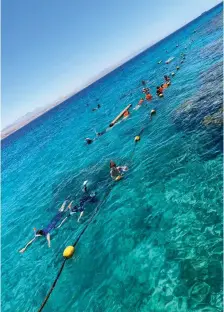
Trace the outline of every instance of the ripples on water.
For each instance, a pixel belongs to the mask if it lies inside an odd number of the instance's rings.
[[[222,129],[222,6],[214,10],[120,68],[116,71],[3,142],[2,151],[2,199],[2,311],[36,311],[51,285],[62,260],[61,254],[65,246],[72,243],[93,209],[88,205],[81,225],[72,218],[52,236],[52,248],[48,249],[44,240],[36,242],[23,256],[17,252],[32,236],[32,228],[45,226],[66,197],[77,198],[81,195],[80,186],[85,179],[90,180],[90,189],[98,191],[98,199],[102,198],[109,185],[108,162],[113,159],[120,164],[126,163],[131,167],[125,179],[114,187],[100,213],[80,241],[74,258],[67,263],[63,273],[44,311],[86,311],[90,312],[109,311],[135,311],[148,312],[179,311],[183,312],[222,311]],[[120,124],[90,146],[83,145],[83,137],[92,136],[94,129],[100,131],[105,128],[118,112],[130,102],[135,105],[141,96],[141,83],[143,79],[150,81],[154,98],[152,102],[131,115],[130,119]],[[172,85],[165,93],[164,100],[155,97],[155,86],[162,83],[162,76],[175,70],[180,54],[186,45],[186,60],[172,80]],[[137,146],[132,164],[130,154],[133,148],[133,137],[145,126],[141,141]],[[171,56],[177,56],[171,65],[157,64],[159,59],[167,60]],[[151,123],[148,119],[148,111],[154,107],[158,112]],[[95,113],[90,111],[99,101],[103,107]],[[175,49],[177,41],[181,46]],[[198,30],[196,34],[192,35],[194,29]]]

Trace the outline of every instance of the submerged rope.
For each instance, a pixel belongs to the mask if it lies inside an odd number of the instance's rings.
[[[72,246],[75,247],[78,243],[82,236],[84,234],[88,227],[91,223],[96,215],[99,211],[101,206],[103,205],[110,194],[113,188],[113,184],[111,187],[105,195],[102,201],[95,209],[92,215],[87,222],[83,229],[80,233],[75,241]],[[39,312],[41,312],[45,306],[48,301],[50,296],[54,289],[56,285],[58,280],[60,277],[65,265],[66,261],[70,259],[65,258],[64,259],[59,270],[57,275],[52,285],[40,307],[38,311]],[[136,143],[137,143],[136,141],[130,158],[130,161],[132,161],[136,148]],[[140,132],[139,135],[144,131],[144,127]]]
[[[107,198],[110,194],[113,188],[113,184],[112,186],[105,195],[102,201],[95,209],[92,215],[87,222],[87,223],[83,229],[80,233],[75,241],[72,246],[75,247],[78,243],[82,236],[85,232],[92,221],[96,215],[99,211],[100,207],[103,205]],[[50,289],[41,305],[41,306],[38,311],[39,312],[41,312],[45,306],[48,301],[49,298],[54,289],[59,278],[64,268],[66,261],[70,259],[64,258],[64,259],[59,270],[57,275]]]
[[[102,201],[95,209],[92,215],[87,222],[83,229],[80,233],[75,241],[72,246],[75,247],[78,243],[82,236],[84,234],[88,227],[91,223],[98,212],[99,212],[100,208],[105,202],[107,198],[110,194],[113,188],[113,184],[112,186],[105,195]],[[56,285],[58,280],[60,277],[65,265],[66,261],[70,259],[66,258],[64,258],[64,259],[59,270],[57,275],[52,285],[40,307],[38,311],[39,312],[41,312],[45,306],[49,299],[51,294],[53,291]],[[134,147],[130,156],[130,164],[132,161],[135,153],[137,142],[136,140],[134,146]],[[146,127],[143,127],[139,133],[138,136],[139,136],[142,134]]]

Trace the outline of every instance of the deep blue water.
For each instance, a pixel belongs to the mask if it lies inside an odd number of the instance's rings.
[[[129,165],[129,170],[122,181],[114,184],[110,193],[95,219],[80,240],[73,258],[67,262],[57,285],[44,310],[49,311],[107,312],[124,311],[158,312],[169,311],[222,311],[222,95],[222,5],[214,9],[146,51],[59,106],[4,140],[2,144],[2,311],[37,311],[53,281],[62,262],[62,253],[65,247],[72,244],[95,208],[94,204],[87,206],[83,219],[77,224],[77,216],[73,216],[59,229],[52,234],[52,248],[48,248],[44,238],[37,241],[23,255],[18,252],[33,236],[33,227],[40,228],[47,225],[67,196],[79,202],[82,182],[88,178],[90,190],[97,191],[98,204],[112,184],[109,175],[109,161],[112,159],[119,164]],[[136,111],[131,110],[131,117],[120,123],[88,147],[84,143],[84,137],[94,137],[94,131],[103,131],[119,112],[130,103],[135,107],[142,95],[141,80],[147,80],[154,99]],[[163,75],[176,72],[171,85],[164,93],[164,98],[158,99],[154,89],[163,82]],[[135,137],[143,127],[144,129],[131,160]],[[150,122],[148,113],[153,107],[158,112]],[[184,63],[180,64],[181,51],[187,54]],[[171,56],[176,57],[168,66],[164,62]],[[98,102],[102,105],[98,111],[91,112]],[[158,60],[163,60],[163,64],[157,64]],[[176,70],[176,65],[180,65],[180,71]]]

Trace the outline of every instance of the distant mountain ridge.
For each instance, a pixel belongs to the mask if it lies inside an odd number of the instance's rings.
[[[26,114],[20,118],[10,125],[1,130],[1,140],[25,126],[34,120],[55,107],[61,104],[66,100],[85,89],[91,85],[107,75],[126,63],[130,61],[137,56],[143,53],[148,49],[153,46],[166,39],[170,36],[179,31],[183,28],[194,22],[196,20],[202,15],[206,14],[210,11],[221,5],[222,1],[221,3],[210,9],[202,13],[202,14],[176,30],[159,39],[152,41],[150,45],[146,45],[137,51],[131,54],[115,64],[108,67],[90,79],[79,88],[75,90],[66,96],[61,97],[52,104],[44,107],[37,108],[33,111]]]

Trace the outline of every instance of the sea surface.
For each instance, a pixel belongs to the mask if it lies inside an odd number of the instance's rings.
[[[62,253],[65,247],[73,243],[98,204],[100,209],[77,245],[73,258],[67,261],[61,276],[43,311],[50,312],[54,311],[99,312],[177,312],[209,312],[222,311],[222,252],[223,248],[222,233],[222,164],[223,160],[222,135],[222,63],[223,59],[222,17],[223,7],[220,5],[147,50],[84,90],[7,138],[2,143],[2,312],[29,312],[37,311],[45,297],[63,261]],[[52,233],[52,245],[49,249],[44,238],[37,240],[23,255],[18,252],[33,236],[33,228],[42,228],[48,224],[66,198],[78,202],[82,195],[81,186],[85,179],[89,181],[89,190],[97,192],[97,203],[87,204],[83,219],[77,224],[77,215],[72,216],[61,228]],[[130,103],[135,107],[142,96],[142,80],[146,80],[153,96],[152,101],[146,103],[137,111],[130,109],[130,118],[121,122],[90,145],[85,144],[84,139],[106,129],[111,121]],[[127,165],[129,170],[121,181],[112,183],[109,174],[109,160],[113,160],[120,165]],[[156,86],[163,84],[163,75],[175,73],[170,87],[164,91],[164,98],[156,97]],[[144,128],[140,141],[135,144],[134,137]],[[150,122],[148,113],[155,108],[156,113]],[[169,57],[176,57],[168,66],[164,63]],[[91,110],[99,103],[102,107],[96,111]],[[180,63],[182,52],[186,54],[184,62]],[[104,203],[99,204],[108,193]]]

